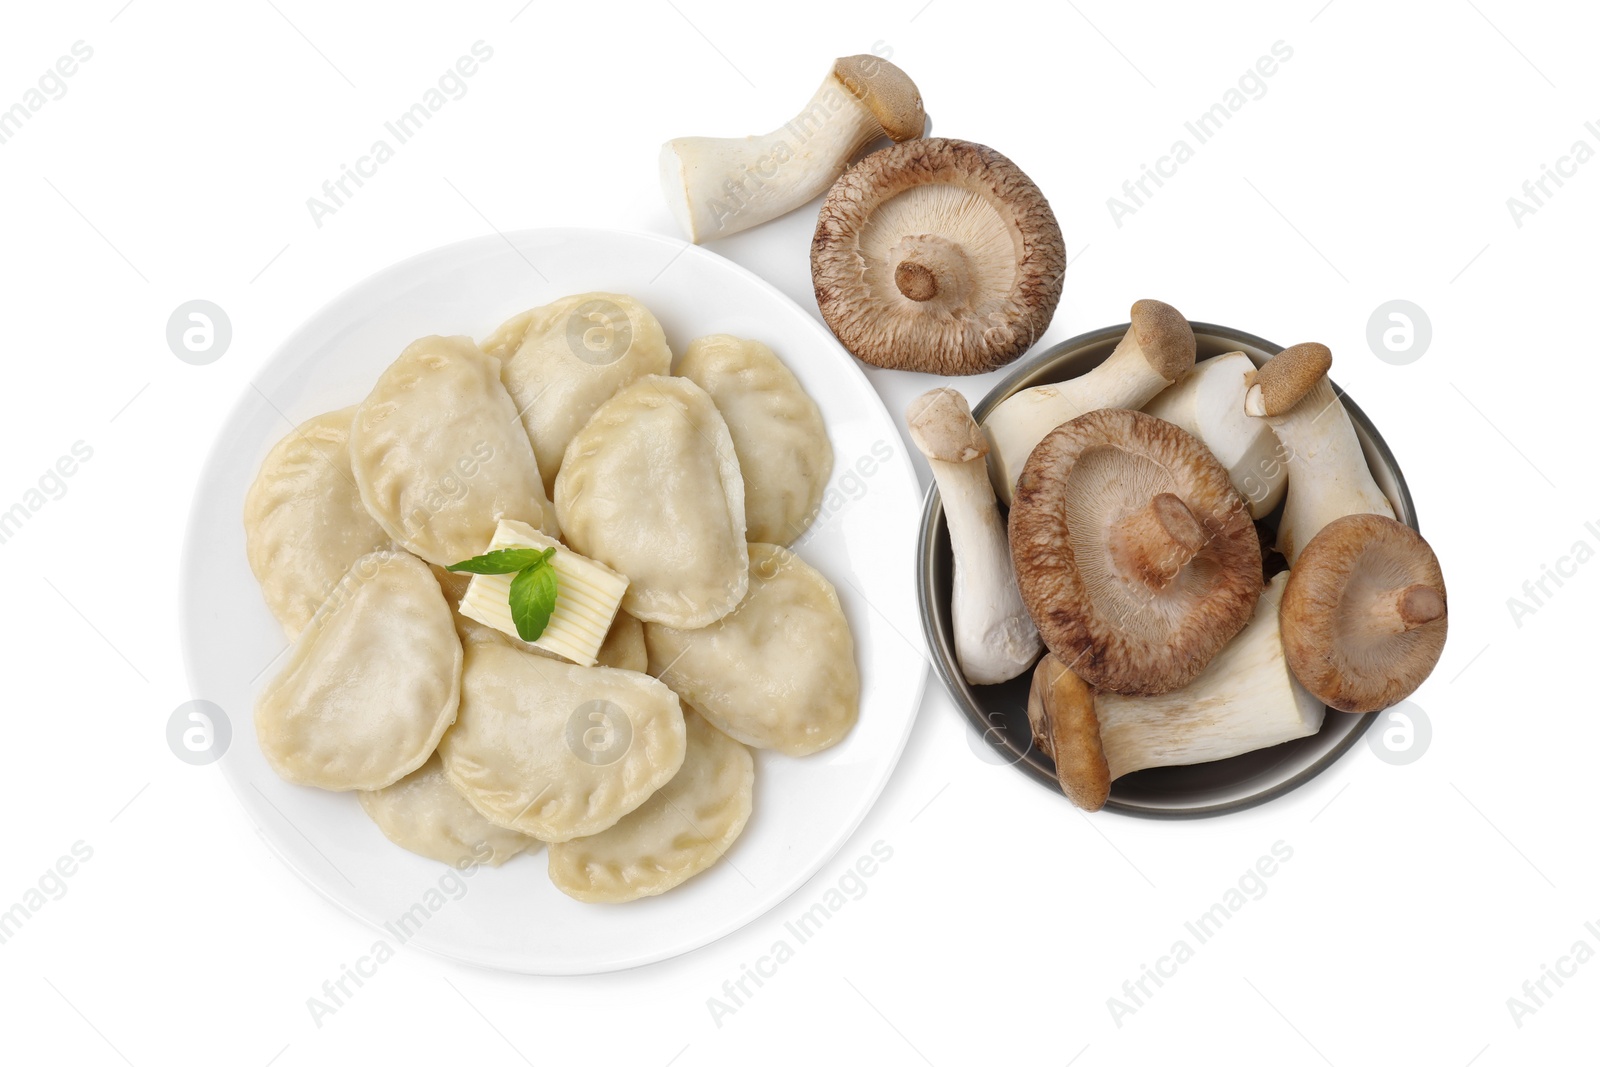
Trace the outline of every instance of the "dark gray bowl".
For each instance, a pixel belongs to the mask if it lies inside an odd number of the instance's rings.
[[[1152,768],[1124,776],[1113,783],[1106,809],[1132,815],[1169,818],[1214,815],[1244,809],[1286,793],[1318,774],[1358,741],[1372,723],[1372,715],[1353,715],[1330,709],[1318,735],[1220,761],[1192,766]],[[1002,685],[973,687],[964,680],[957,665],[951,631],[950,604],[953,559],[936,485],[927,494],[919,544],[919,598],[923,625],[938,674],[959,707],[997,755],[1056,794],[1060,792],[1051,760],[1033,747],[1026,712],[1031,672]],[[1123,323],[1072,338],[1025,360],[973,409],[980,422],[997,403],[1026,387],[1076,378],[1106,360],[1129,326]],[[1376,481],[1393,503],[1398,519],[1415,528],[1417,524],[1413,502],[1395,457],[1365,414],[1340,392]],[[1256,336],[1226,327],[1194,322],[1199,360],[1238,349],[1260,365],[1283,348]]]

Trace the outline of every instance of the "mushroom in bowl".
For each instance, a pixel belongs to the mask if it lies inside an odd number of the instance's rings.
[[[1012,564],[1005,523],[998,508],[984,463],[989,448],[962,395],[953,389],[939,387],[913,400],[906,412],[911,439],[927,459],[941,495],[950,532],[954,567],[952,614],[956,635],[956,653],[966,680],[974,685],[996,684],[1018,676],[1034,664],[1042,649],[1039,635],[1022,602]]]
[[[1140,771],[1126,771],[1111,784],[1106,809],[1149,817],[1195,817],[1234,811],[1272,799],[1312,779],[1355,745],[1374,721],[1372,716],[1322,715],[1320,730],[1263,748],[1198,763],[1159,761]],[[1001,684],[973,685],[963,676],[956,658],[951,612],[953,562],[941,493],[932,492],[924,516],[919,582],[923,619],[936,669],[951,695],[994,756],[1056,792],[1062,788],[1050,747],[1035,742],[1027,715],[1029,688],[1027,675]],[[981,424],[989,424],[1006,398],[1040,385],[1066,385],[1095,372],[1127,338],[1128,323],[1072,338],[1023,362],[971,410]],[[1417,515],[1397,460],[1357,405],[1341,394],[1341,404],[1353,428],[1364,463],[1401,522],[1414,527]],[[1264,365],[1282,348],[1241,330],[1193,322],[1197,364],[1238,352],[1233,365],[1246,374]],[[1241,450],[1265,431],[1272,438],[1264,464],[1269,475],[1283,454],[1265,418],[1247,418],[1250,424],[1234,443]],[[1082,660],[1073,666],[1074,677],[1103,707],[1124,700],[1161,701],[1170,694],[1149,697],[1115,693],[1076,676]],[[1204,400],[1190,405],[1203,443],[1216,432],[1205,424],[1227,421]],[[1238,382],[1206,388],[1197,395],[1223,398],[1232,409],[1243,404]],[[1271,545],[1280,508],[1253,523],[1262,543]],[[1252,633],[1248,625],[1216,654],[1220,660]],[[1275,555],[1266,560],[1265,576],[1274,576],[1283,564]],[[1301,705],[1292,700],[1280,706],[1290,714]],[[1230,474],[1243,475],[1248,464],[1232,465]],[[1256,572],[1255,586],[1261,589],[1263,573]],[[1162,505],[1153,505],[1156,519],[1163,515]],[[1190,421],[1179,411],[1173,422]],[[1258,603],[1251,618],[1267,607]],[[1270,582],[1264,597],[1275,595]],[[1167,395],[1159,391],[1150,405]],[[1179,522],[1168,522],[1181,535]]]
[[[1132,305],[1130,325],[1108,359],[1087,373],[1071,380],[1034,386],[1006,397],[984,418],[984,429],[991,443],[990,466],[997,495],[1009,506],[1015,485],[1031,453],[1053,428],[1084,413],[1105,408],[1140,408],[1195,365],[1196,343],[1191,325],[1175,307],[1156,300],[1139,300]]]
[[[1394,518],[1393,507],[1373,478],[1348,415],[1327,373],[1332,363],[1331,351],[1319,343],[1302,343],[1282,350],[1258,372],[1246,395],[1245,412],[1266,421],[1277,435],[1289,474],[1284,509],[1277,526],[1276,548],[1293,566],[1309,541],[1328,523],[1344,515],[1372,513]]]
[[[1054,429],[1033,451],[1017,484],[1009,519],[1011,549],[1021,595],[1048,649],[1096,688],[1131,694],[1156,695],[1188,684],[1250,619],[1263,584],[1260,544],[1246,506],[1218,462],[1193,436],[1152,416],[1121,408],[1087,413]]]
[[[1388,517],[1375,514],[1355,514],[1331,521],[1306,545],[1289,579],[1280,615],[1288,661],[1297,678],[1326,705],[1347,712],[1369,712],[1387,708],[1409,696],[1431,672],[1441,655],[1447,634],[1447,605],[1443,575],[1433,550],[1416,531]]]
[[[1035,744],[1053,758],[1062,790],[1077,806],[1094,812],[1105,805],[1113,780],[1145,768],[1213,762],[1317,734],[1324,718],[1324,705],[1299,684],[1288,665],[1277,616],[1289,578],[1282,572],[1268,584],[1248,625],[1191,683],[1163,695],[1144,697],[1096,691],[1052,654],[1041,661],[1035,672],[1027,706]]]

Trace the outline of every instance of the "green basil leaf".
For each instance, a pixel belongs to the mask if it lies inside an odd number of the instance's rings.
[[[556,573],[547,556],[538,562],[521,570],[511,582],[509,598],[511,613],[520,637],[525,641],[533,641],[539,638],[547,626],[555,606],[558,588]]]
[[[544,564],[555,553],[555,548],[542,550],[535,548],[511,548],[495,550],[448,567],[449,571],[488,575],[515,573],[529,567]]]

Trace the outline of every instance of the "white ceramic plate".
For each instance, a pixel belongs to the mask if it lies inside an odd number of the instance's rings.
[[[659,236],[566,228],[473,239],[426,253],[360,283],[314,316],[277,351],[234,411],[204,470],[192,512],[182,567],[182,636],[193,697],[219,705],[233,730],[220,766],[261,835],[305,881],[331,901],[377,928],[393,948],[402,941],[465,962],[526,973],[571,974],[623,969],[682,954],[740,928],[787,898],[843,846],[877,797],[903,750],[927,676],[913,581],[920,493],[896,428],[860,369],[818,322],[764,281],[710,252]],[[584,905],[562,895],[548,882],[544,850],[461,880],[452,869],[393,846],[361,811],[355,796],[286,785],[268,769],[257,743],[251,714],[255,695],[281,666],[285,639],[265,607],[246,561],[241,517],[245,492],[267,450],[300,420],[362,400],[382,370],[414,339],[433,333],[483,338],[513,313],[588,289],[632,294],[657,314],[676,355],[699,334],[726,332],[767,341],[821,406],[836,458],[822,513],[797,550],[836,585],[852,628],[862,680],[861,721],[843,744],[802,760],[758,752],[754,815],[729,855],[710,870],[663,896],[618,906]]]

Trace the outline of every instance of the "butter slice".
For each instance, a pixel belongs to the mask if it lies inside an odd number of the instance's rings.
[[[630,580],[612,569],[568,549],[553,538],[518,520],[501,520],[487,550],[515,548],[557,549],[551,561],[558,583],[554,610],[542,635],[530,644],[584,666],[594,666]],[[460,614],[521,641],[508,603],[513,574],[473,575],[459,607]]]

